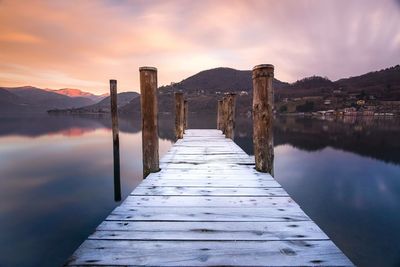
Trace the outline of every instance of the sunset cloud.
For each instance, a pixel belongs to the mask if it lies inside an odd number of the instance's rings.
[[[334,79],[363,73],[398,64],[400,56],[400,6],[395,0],[358,0],[346,1],[342,0],[256,1],[227,1],[76,1],[20,1],[2,0],[0,6],[0,86],[32,85],[52,88],[71,87],[80,88],[97,93],[108,92],[108,80],[112,78],[118,79],[119,89],[123,91],[139,91],[138,68],[144,65],[151,65],[159,68],[159,85],[179,81],[202,70],[215,67],[224,66],[240,69],[249,69],[260,63],[273,63],[276,67],[276,78],[286,81],[294,81],[303,77],[316,74]]]

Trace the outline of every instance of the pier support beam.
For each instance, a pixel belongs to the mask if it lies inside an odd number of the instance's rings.
[[[226,101],[226,125],[225,134],[226,138],[234,139],[235,117],[235,112],[236,106],[235,108],[236,102],[236,95],[235,93],[231,93],[227,96]]]
[[[112,125],[113,147],[113,159],[114,165],[113,163],[114,171],[114,197],[115,201],[121,201],[121,196],[120,173],[120,164],[119,141],[119,137],[118,116],[117,93],[117,80],[110,80],[110,89],[111,111]]]
[[[183,93],[181,92],[176,92],[175,95],[175,133],[176,139],[180,139],[183,138],[184,128],[184,102]]]
[[[143,179],[150,173],[159,171],[159,154],[158,131],[158,118],[157,83],[157,69],[152,67],[139,67],[140,77],[141,105],[142,127],[142,140],[143,162]]]
[[[217,113],[217,128],[218,130],[222,130],[223,126],[223,102],[222,100],[218,100]]]
[[[267,172],[273,175],[273,162],[274,154],[272,125],[273,121],[273,92],[272,83],[274,75],[274,66],[269,64],[262,64],[254,67],[252,72],[253,90],[253,137],[255,161],[256,169],[261,172]]]
[[[226,135],[227,119],[227,98],[225,95],[222,100],[222,129],[221,129],[224,135],[225,133]]]
[[[188,127],[188,111],[189,113],[188,106],[188,101],[186,100],[184,100],[184,133],[185,131]]]

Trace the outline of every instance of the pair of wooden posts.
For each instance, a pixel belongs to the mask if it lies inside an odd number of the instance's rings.
[[[252,73],[253,87],[253,138],[256,169],[261,172],[266,172],[273,173],[273,135],[272,131],[273,107],[273,93],[272,82],[274,74],[274,65],[266,64],[254,66]],[[142,119],[142,142],[143,164],[143,175],[144,179],[149,173],[160,171],[159,164],[158,123],[157,79],[157,69],[152,67],[139,67],[140,77],[141,109]],[[227,138],[233,139],[234,135],[235,119],[235,94],[228,94],[223,101],[218,103],[218,129],[222,129]],[[177,138],[182,138],[187,122],[188,109],[183,97],[182,93],[175,93],[176,107],[175,129]],[[110,83],[112,111],[113,121],[115,115],[116,123],[113,122],[113,137],[114,142],[119,142],[118,137],[118,129],[114,135],[114,127],[118,128],[117,114],[116,89],[116,81],[111,79]],[[119,151],[118,153],[118,162],[119,160]]]
[[[176,92],[175,95],[175,135],[176,139],[180,139],[184,137],[183,136],[185,129],[187,129],[188,121],[188,104],[187,100],[184,100],[184,97],[182,92]]]
[[[236,94],[234,93],[230,93],[223,97],[223,99],[218,101],[217,116],[217,129],[221,130],[226,137],[227,138],[234,139],[235,120],[236,98]]]

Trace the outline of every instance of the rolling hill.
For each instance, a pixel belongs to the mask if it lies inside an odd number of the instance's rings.
[[[193,112],[216,113],[217,100],[221,98],[225,92],[234,92],[238,93],[237,102],[237,113],[247,113],[251,110],[252,96],[252,79],[250,70],[237,70],[229,68],[217,68],[203,71],[184,79],[180,82],[160,87],[158,91],[159,113],[170,113],[174,112],[173,99],[174,92],[181,91],[185,93],[185,97],[189,102],[189,109]],[[307,77],[292,83],[283,82],[276,79],[273,80],[274,93],[276,103],[286,98],[298,98],[310,96],[330,97],[336,89],[346,94],[369,94],[379,100],[385,100],[400,101],[400,65],[392,67],[358,76],[341,79],[334,81],[318,76]],[[32,87],[20,87],[18,88],[1,88],[0,99],[2,105],[0,112],[7,110],[11,112],[41,111],[50,110],[63,113],[109,113],[109,96],[96,104],[91,98],[91,94],[75,89],[64,89],[48,91]],[[118,93],[119,113],[130,115],[140,113],[140,98],[138,93]],[[13,95],[7,94],[5,90]]]
[[[63,95],[74,98],[78,97],[82,97],[91,99],[92,100],[96,103],[108,96],[108,94],[97,95],[87,92],[83,91],[79,89],[67,88],[63,88],[61,89],[45,89],[46,91],[53,92],[58,94]]]
[[[244,92],[249,93],[252,89],[251,70],[237,70],[230,68],[217,68],[203,71],[185,79],[178,83],[173,83],[167,86],[163,86],[159,88],[158,102],[159,108],[159,112],[164,113],[168,113],[173,112],[173,93],[177,91],[181,91],[185,93],[186,97],[190,103],[189,110],[196,112],[216,112],[216,107],[217,99],[222,97],[225,92]],[[132,100],[129,104],[120,108],[120,114],[136,114],[140,113],[140,98]],[[252,100],[249,95],[243,94],[238,97],[237,107],[245,106],[247,107]],[[272,84],[276,88],[282,88],[290,84],[274,79]]]
[[[109,113],[110,111],[110,96],[108,96],[96,104],[95,104],[82,107],[78,108],[62,109],[54,109],[47,111],[50,113],[70,113],[77,114],[100,113]],[[131,101],[136,98],[140,95],[136,92],[121,92],[123,93],[118,93],[117,98],[118,107],[121,107],[126,105]]]
[[[173,93],[177,91],[181,91],[185,93],[185,97],[189,102],[189,110],[195,112],[216,112],[217,100],[221,98],[225,92],[235,92],[238,94],[237,99],[237,113],[247,113],[251,110],[252,100],[252,79],[250,70],[238,70],[227,68],[216,68],[200,72],[181,81],[182,82],[160,87],[158,101],[160,113],[168,113],[173,112],[174,108],[173,103]],[[274,79],[273,82],[275,101],[280,101],[284,98],[297,98],[311,96],[331,96],[334,90],[340,89],[347,93],[360,93],[364,91],[374,96],[378,99],[387,100],[400,100],[400,66],[398,65],[393,67],[359,76],[332,81],[325,77],[315,76],[305,78],[297,81],[291,84]],[[125,114],[136,114],[140,113],[140,97],[133,100],[125,106],[120,108],[120,113]]]
[[[43,113],[50,109],[59,108],[59,109],[72,108],[76,108],[84,106],[91,105],[95,103],[92,99],[80,96],[75,97],[71,97],[43,89],[30,86],[25,86],[21,87],[0,87],[0,101],[1,105],[0,110],[0,114],[25,113]]]

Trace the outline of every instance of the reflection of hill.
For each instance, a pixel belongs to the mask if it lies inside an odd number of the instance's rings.
[[[16,135],[33,137],[37,137],[43,135],[48,135],[61,134],[70,136],[73,135],[80,135],[102,128],[111,128],[111,120],[109,115],[97,115],[93,116],[89,115],[83,116],[48,116],[45,115],[41,116],[33,116],[7,117],[1,118],[0,136],[9,135]],[[129,120],[122,118],[119,121],[120,131],[127,132],[139,132],[141,127],[139,119],[135,120],[136,119]]]
[[[400,164],[400,140],[398,136],[400,129],[399,119],[350,118],[330,121],[295,117],[280,117],[275,119],[274,130],[274,140],[275,146],[287,144],[302,150],[313,151],[323,149],[327,146],[393,163]],[[111,128],[111,117],[107,115],[63,116],[17,117],[1,118],[0,136],[9,135],[18,135],[34,137],[51,134],[61,134],[71,136],[82,135],[100,128]],[[235,142],[239,145],[249,154],[253,154],[252,133],[252,118],[238,117],[236,121]],[[216,128],[216,114],[209,114],[189,113],[189,128]],[[174,141],[174,116],[159,114],[159,138]],[[120,132],[136,133],[141,131],[141,120],[139,115],[133,116],[123,116],[119,118],[119,124]]]
[[[274,129],[274,140],[275,146],[287,144],[302,150],[313,151],[322,149],[329,146],[334,148],[393,163],[400,164],[400,141],[397,136],[400,130],[400,124],[398,120],[392,119],[387,120],[370,118],[347,118],[339,120],[329,121],[305,118],[285,117],[280,117],[275,120]],[[247,153],[253,153],[252,140],[252,127],[251,120],[238,119],[237,128],[235,141],[246,150]]]
[[[95,121],[89,119],[85,119],[81,118],[77,119],[73,117],[51,117],[44,115],[42,116],[35,116],[31,117],[27,116],[15,117],[11,117],[1,118],[0,136],[9,135],[17,135],[33,137],[37,137],[42,135],[51,134],[56,134],[60,132],[64,132],[70,129],[80,129],[89,131],[90,130],[94,130],[102,126],[101,124]]]

